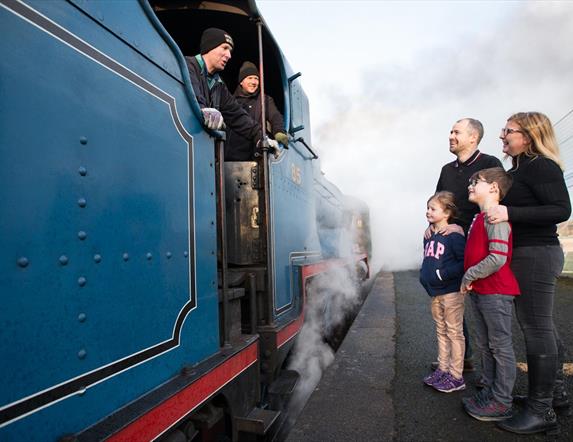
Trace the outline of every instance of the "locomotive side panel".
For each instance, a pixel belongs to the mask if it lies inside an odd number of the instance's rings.
[[[294,284],[298,282],[293,279],[293,266],[307,262],[312,258],[316,259],[319,254],[316,234],[315,211],[312,190],[312,169],[309,161],[293,147],[280,161],[272,164],[272,175],[271,198],[273,226],[274,277],[275,312],[278,316],[292,307],[295,300]]]
[[[0,395],[0,438],[9,440],[21,433],[34,440],[29,428],[42,428],[41,439],[78,431],[177,374],[183,366],[194,364],[217,352],[219,338],[217,297],[213,144],[195,119],[180,83],[67,2],[37,2],[30,8],[23,3],[5,0],[0,8],[0,21],[5,32],[1,44],[3,114],[0,124],[1,211],[6,217],[0,237],[0,253],[3,308],[0,321],[3,336],[0,354],[7,386]]]
[[[294,266],[311,262],[319,257],[320,253],[315,220],[315,206],[313,197],[314,165],[313,157],[300,142],[291,142],[289,151],[285,151],[280,161],[271,162],[271,206],[273,223],[274,281],[274,300],[275,314],[279,316],[286,312],[289,317],[294,313],[299,314],[298,309],[291,310],[299,301],[295,287],[297,283],[293,272]],[[296,138],[302,138],[310,144],[310,123],[308,119],[308,101],[300,85],[299,80],[285,82],[284,88],[289,97],[286,109],[286,123]],[[283,60],[287,79],[294,75],[287,62]],[[291,130],[297,128],[296,133]]]

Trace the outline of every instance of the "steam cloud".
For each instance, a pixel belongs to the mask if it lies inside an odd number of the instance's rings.
[[[391,271],[418,267],[421,261],[423,232],[427,225],[424,214],[426,201],[433,192],[442,166],[455,159],[448,150],[448,134],[455,121],[466,116],[482,120],[486,133],[479,148],[484,152],[501,157],[501,144],[497,137],[508,116],[518,111],[537,110],[545,113],[555,122],[573,107],[573,84],[569,78],[573,68],[573,53],[568,49],[573,38],[573,6],[567,3],[527,2],[499,25],[498,29],[478,39],[463,41],[420,54],[412,65],[382,66],[362,72],[362,90],[358,95],[344,89],[344,77],[336,77],[332,83],[325,82],[320,95],[328,104],[329,118],[313,132],[313,144],[319,149],[323,168],[327,175],[345,194],[357,196],[369,204],[375,261],[370,266],[375,272],[380,266]],[[307,306],[305,323],[298,337],[290,367],[301,374],[301,379],[290,404],[289,416],[296,416],[319,381],[323,371],[334,359],[333,350],[324,339],[326,331],[335,327],[361,299],[350,274],[316,278],[307,289]]]
[[[345,94],[342,82],[331,90],[323,90],[321,95],[330,101],[331,119],[317,128],[314,139],[318,147],[327,177],[337,184],[343,192],[360,197],[370,206],[374,245],[375,268],[381,266],[390,271],[417,267],[421,261],[422,233],[427,224],[424,216],[426,200],[433,193],[442,165],[455,159],[448,151],[448,134],[454,122],[463,117],[473,117],[482,121],[486,134],[480,146],[481,151],[502,157],[500,142],[497,137],[508,116],[518,111],[537,110],[546,113],[554,123],[573,107],[573,82],[569,79],[573,68],[573,53],[568,49],[573,38],[573,5],[566,3],[526,3],[502,23],[496,31],[477,39],[457,42],[454,47],[438,48],[418,56],[411,66],[383,66],[363,73],[362,91],[357,98]]]
[[[295,420],[312,392],[320,380],[323,372],[334,361],[334,351],[325,338],[331,336],[339,326],[345,322],[347,315],[355,309],[361,301],[360,295],[353,270],[342,268],[325,274],[321,274],[312,279],[306,288],[307,304],[305,311],[305,322],[297,338],[289,368],[296,371],[300,374],[300,378],[289,405],[288,415],[291,422]]]

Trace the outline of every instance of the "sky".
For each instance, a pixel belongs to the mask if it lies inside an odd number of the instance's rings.
[[[573,36],[573,1],[388,1],[258,0],[257,5],[293,70],[302,72],[301,82],[310,102],[312,142],[327,178],[347,194],[361,198],[370,205],[375,267],[392,271],[417,268],[422,260],[422,234],[427,225],[425,217],[426,200],[433,194],[442,165],[456,158],[449,152],[448,135],[454,122],[463,117],[478,118],[484,125],[486,132],[479,149],[503,159],[498,134],[510,115],[519,111],[542,111],[555,123],[573,108],[573,52],[570,47]]]

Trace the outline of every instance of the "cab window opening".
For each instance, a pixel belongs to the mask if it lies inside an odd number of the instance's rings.
[[[231,59],[223,71],[219,73],[231,93],[235,92],[240,67],[244,61],[250,61],[259,67],[258,38],[256,23],[247,16],[235,13],[198,9],[190,9],[188,3],[185,8],[180,7],[180,2],[168,2],[159,0],[150,2],[155,11],[157,17],[179,47],[184,56],[195,56],[200,52],[199,45],[202,32],[209,27],[216,27],[227,31],[232,37],[235,43]],[[265,28],[263,28],[263,46],[265,93],[273,98],[281,114],[285,116],[285,100],[282,75],[282,68],[278,49]]]

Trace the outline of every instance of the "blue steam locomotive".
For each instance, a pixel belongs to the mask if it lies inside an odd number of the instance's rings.
[[[306,287],[313,277],[342,268],[358,268],[359,278],[367,278],[370,249],[367,206],[345,196],[321,174],[319,162],[311,147],[308,102],[299,82],[252,1],[138,0],[0,0],[0,93],[2,104],[0,123],[0,283],[2,306],[0,313],[0,441],[67,440],[211,440],[225,433],[230,440],[263,437],[280,417],[281,402],[296,381],[297,374],[285,369],[285,360],[304,321]],[[279,159],[265,152],[254,162],[224,162],[224,133],[207,131],[190,82],[183,54],[197,54],[200,33],[211,25],[227,30],[235,40],[234,59],[223,77],[233,87],[241,60],[259,60],[258,37],[265,63],[265,87],[283,113],[292,140]]]

